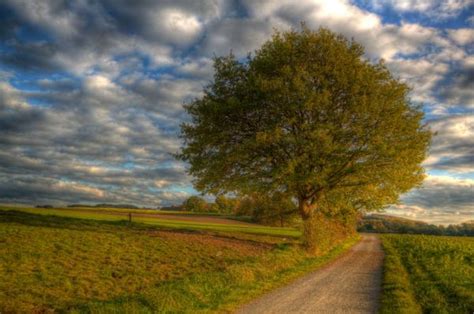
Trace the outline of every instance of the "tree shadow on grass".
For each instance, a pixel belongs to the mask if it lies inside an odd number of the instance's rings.
[[[299,239],[294,239],[290,237],[263,235],[244,234],[244,236],[238,233],[212,230],[197,230],[185,228],[174,228],[162,226],[155,226],[138,222],[131,223],[127,220],[118,220],[114,221],[89,219],[29,213],[17,210],[0,210],[0,225],[11,223],[34,227],[65,229],[79,231],[92,231],[106,233],[114,233],[120,231],[137,231],[135,232],[160,231],[190,234],[198,234],[259,244],[265,243],[271,245],[284,242],[291,243],[299,243]]]
[[[51,215],[37,214],[25,212],[17,210],[0,210],[0,224],[13,223],[35,227],[40,227],[64,229],[83,231],[116,232],[120,230],[135,231],[155,231],[157,230],[171,232],[193,234],[207,234],[215,232],[200,230],[195,230],[184,228],[169,228],[162,226],[155,226],[144,223],[136,222],[130,222],[127,220],[113,220],[115,221],[89,219]]]
[[[132,228],[138,230],[154,229],[144,225],[135,223],[130,224],[127,220],[109,221],[93,220],[58,216],[54,215],[47,215],[35,214],[14,210],[4,211],[0,210],[0,224],[5,223],[13,223],[36,227],[58,228],[63,229],[78,230],[82,231],[86,230],[95,231],[113,231],[118,229],[116,228]]]

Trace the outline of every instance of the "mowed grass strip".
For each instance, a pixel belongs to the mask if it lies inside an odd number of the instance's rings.
[[[474,313],[474,238],[429,236],[423,235],[383,235],[382,239],[385,252],[384,277],[381,313]]]
[[[159,217],[147,217],[133,216],[133,209],[127,212],[132,212],[133,222],[143,223],[172,229],[187,230],[202,230],[256,234],[298,238],[301,234],[301,231],[291,228],[269,227],[258,225],[242,225],[229,223],[225,224],[206,222],[198,222],[167,219]],[[76,218],[109,221],[120,221],[128,219],[122,212],[114,214],[117,211],[110,211],[103,209],[106,212],[102,213],[88,209],[73,208],[75,209],[51,209],[20,207],[11,207],[5,206],[0,208],[0,211],[20,211],[34,214]]]
[[[225,217],[230,215],[228,215],[215,212],[196,212],[177,210],[166,210],[148,209],[126,208],[104,207],[97,207],[93,206],[89,207],[87,206],[83,207],[79,206],[74,206],[70,207],[66,207],[61,209],[73,210],[94,211],[100,211],[122,213],[130,213],[128,212],[143,214],[152,214],[169,215],[192,216],[208,216]]]
[[[327,262],[348,249],[356,240],[351,240],[339,246],[323,257],[308,256],[299,246],[281,241],[277,244],[259,243],[259,235],[252,235],[252,241],[247,241],[194,232],[165,231],[152,225],[140,224],[128,224],[123,221],[102,221],[40,215],[16,211],[0,211],[0,294],[0,313],[17,312],[135,312],[139,313],[174,312],[215,312],[230,311],[259,295]]]

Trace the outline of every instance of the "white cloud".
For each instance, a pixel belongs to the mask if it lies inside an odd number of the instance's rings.
[[[99,75],[94,75],[90,76],[85,79],[85,85],[87,89],[93,90],[112,89],[115,87],[110,80],[106,77],[98,74]]]
[[[133,83],[132,88],[137,96],[140,96],[137,99],[143,106],[149,110],[163,113],[164,114],[172,114],[182,110],[183,103],[191,98],[199,96],[205,83],[191,79],[180,79],[170,76],[163,76],[159,79],[147,78],[143,78],[139,79]]]
[[[0,109],[9,110],[27,110],[31,107],[22,96],[20,91],[12,86],[10,83],[4,81],[0,81]]]
[[[90,186],[81,184],[76,182],[71,182],[59,181],[51,185],[52,189],[56,190],[60,193],[70,193],[72,192],[76,194],[84,194],[89,197],[97,198],[101,198],[103,197],[105,193],[101,190]]]
[[[16,7],[19,13],[34,24],[38,24],[49,29],[51,31],[66,36],[73,34],[76,32],[75,24],[79,22],[76,15],[73,12],[64,10],[55,10],[54,1],[39,1],[17,0],[6,0]]]
[[[423,102],[434,102],[435,100],[434,90],[433,89],[439,81],[441,81],[449,70],[449,65],[445,63],[441,63],[433,62],[428,59],[421,58],[423,59],[400,59],[392,60],[388,65],[390,69],[411,86],[413,87],[412,98],[414,101]]]
[[[430,169],[441,169],[459,173],[474,173],[474,115],[460,115],[442,118],[429,122],[431,129],[437,133],[433,138],[432,146],[431,146],[429,158],[425,161],[424,165]]]
[[[333,30],[342,33],[348,37],[353,37],[365,46],[367,54],[370,58],[382,58],[389,61],[397,57],[397,54],[412,54],[422,52],[427,45],[436,44],[446,44],[436,29],[418,24],[402,22],[401,26],[390,24],[383,24],[380,16],[363,10],[345,0],[325,1],[308,1],[300,1],[296,6],[293,1],[249,1],[245,3],[250,13],[250,19],[247,23],[253,24],[252,28],[257,34],[265,32],[264,25],[269,24],[284,30],[290,27],[298,28],[300,22],[305,21],[310,28],[327,27]],[[264,24],[257,26],[257,21]],[[249,45],[244,46],[248,48],[254,48]],[[225,33],[233,34],[231,30]],[[234,30],[234,34],[241,32]],[[217,39],[215,44],[220,44]],[[258,45],[264,40],[259,40]],[[241,43],[242,39],[237,41]]]
[[[373,0],[369,2],[374,10],[380,10],[385,7],[390,7],[399,12],[417,12],[429,16],[431,16],[443,19],[450,18],[460,13],[474,3],[472,0]]]
[[[204,58],[191,59],[183,60],[183,62],[176,66],[176,71],[181,74],[189,76],[195,76],[193,77],[209,80],[212,78],[213,72],[213,64],[212,59],[203,57]]]
[[[82,103],[86,106],[95,109],[98,107],[108,107],[116,105],[124,106],[130,105],[133,100],[133,96],[127,90],[116,84],[103,74],[93,74],[95,75],[86,76],[83,85],[83,91],[81,99]]]
[[[438,224],[459,223],[471,219],[474,215],[474,179],[463,178],[457,178],[449,176],[430,175],[426,179],[422,188],[410,192],[403,197],[401,204],[392,206],[386,210],[388,213],[404,217],[422,220],[429,222]]]
[[[462,45],[466,45],[470,44],[474,42],[474,29],[470,28],[460,28],[462,29],[448,30],[448,32],[450,36],[457,44]]]
[[[160,179],[161,180],[156,180],[154,181],[154,185],[158,188],[162,188],[166,187],[170,185],[170,184],[171,183],[166,180]]]
[[[167,8],[156,12],[149,12],[153,15],[149,18],[153,21],[152,25],[154,32],[168,42],[175,44],[184,45],[188,44],[195,40],[202,31],[204,26],[197,16],[188,13],[177,9]]]
[[[203,54],[208,56],[217,55],[227,55],[231,51],[238,56],[242,57],[258,48],[264,42],[270,38],[272,31],[272,24],[267,21],[256,19],[244,19],[231,18],[227,19],[221,20],[219,22],[214,24],[209,30],[209,32],[201,45]]]

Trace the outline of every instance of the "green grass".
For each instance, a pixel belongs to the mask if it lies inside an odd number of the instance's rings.
[[[73,206],[75,207],[66,207],[61,209],[75,210],[74,209],[78,210],[101,211],[108,212],[127,213],[131,212],[134,213],[149,214],[172,215],[195,216],[207,216],[228,217],[232,217],[231,215],[227,215],[222,213],[212,212],[196,212],[176,210],[177,211],[169,210],[146,209],[126,208],[102,207],[79,207]]]
[[[383,290],[381,313],[474,313],[474,238],[426,236],[422,235],[383,235],[382,239],[385,253]]]
[[[222,232],[220,236],[203,231],[169,231],[155,225],[114,220],[108,221],[36,214],[12,210],[0,212],[0,299],[0,313],[19,312],[56,312],[103,313],[123,312],[140,313],[173,312],[230,312],[240,305],[271,289],[281,285],[331,260],[355,243],[354,239],[338,246],[329,253],[320,257],[309,256],[298,245],[289,243],[282,237],[268,241],[269,235],[265,235],[231,232]]]
[[[232,232],[252,234],[257,234],[297,238],[301,236],[301,231],[291,228],[270,227],[258,225],[223,224],[203,222],[183,221],[170,219],[151,217],[139,217],[135,216],[132,221],[171,229],[186,230],[206,230],[233,233]],[[44,215],[52,215],[57,216],[106,221],[121,221],[127,219],[123,214],[121,208],[118,212],[117,209],[99,209],[105,213],[94,212],[89,208],[67,208],[49,209],[22,207],[2,206],[0,211],[6,211],[10,210],[19,211],[35,214]],[[131,212],[131,210],[125,212]]]

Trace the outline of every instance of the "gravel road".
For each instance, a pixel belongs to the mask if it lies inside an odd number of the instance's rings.
[[[332,263],[288,285],[274,291],[256,300],[240,309],[236,313],[371,313],[377,313],[381,288],[383,257],[380,241],[376,235],[362,235],[362,240],[347,253]]]

